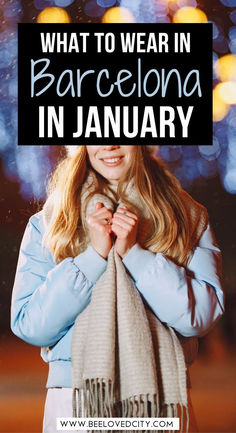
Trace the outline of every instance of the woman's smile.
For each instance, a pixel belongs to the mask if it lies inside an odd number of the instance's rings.
[[[106,165],[110,167],[112,166],[116,166],[121,164],[123,160],[123,156],[114,156],[112,157],[108,157],[100,158],[102,162]]]
[[[122,146],[113,145],[107,146],[89,145],[91,146],[87,146],[87,151],[90,163],[94,170],[95,170],[111,183],[117,183],[122,176],[127,172],[130,166],[132,157],[134,156],[135,146],[122,145]]]

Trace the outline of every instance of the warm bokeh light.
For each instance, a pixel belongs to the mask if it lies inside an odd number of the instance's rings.
[[[126,8],[122,7],[115,7],[108,10],[107,11],[104,15],[102,19],[102,22],[105,23],[131,23],[135,22],[135,19],[131,12]]]
[[[226,54],[228,55],[223,56],[216,61],[214,69],[217,77],[221,80],[223,81],[236,80],[236,55],[230,54]]]
[[[220,83],[218,85],[218,91],[221,98],[226,104],[236,104],[236,82],[230,81],[226,82]]]
[[[228,113],[229,109],[229,105],[225,103],[225,102],[222,98],[220,93],[219,84],[214,88],[213,93],[213,120],[216,122],[218,122],[222,120]]]
[[[176,23],[204,23],[208,21],[206,14],[200,9],[188,6],[181,8],[174,14],[173,18],[173,22]]]
[[[69,15],[66,10],[63,9],[58,7],[48,7],[41,11],[37,18],[37,22],[40,23],[70,23],[70,19]]]

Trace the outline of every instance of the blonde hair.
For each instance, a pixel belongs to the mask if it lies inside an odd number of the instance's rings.
[[[147,249],[151,247],[153,252],[161,252],[172,258],[178,263],[184,263],[191,246],[190,226],[181,188],[177,180],[162,162],[151,156],[145,146],[135,146],[136,150],[132,159],[129,169],[119,181],[117,193],[124,204],[131,205],[125,194],[124,181],[129,182],[133,179],[138,194],[143,205],[148,207],[151,219],[152,234],[144,242],[142,246]],[[82,186],[87,177],[88,170],[91,169],[87,154],[86,146],[78,146],[78,150],[73,157],[67,157],[59,163],[49,182],[48,189],[48,198],[45,204],[50,210],[50,220],[45,237],[56,262],[60,261],[67,257],[75,257],[80,251],[80,243],[78,225],[83,226],[80,215],[81,205],[80,200]],[[105,192],[108,187],[108,181],[100,175],[94,171],[97,179],[97,186],[95,191]]]

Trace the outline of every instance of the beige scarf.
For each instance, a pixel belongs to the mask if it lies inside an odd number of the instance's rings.
[[[140,295],[114,247],[110,251],[106,270],[94,286],[91,301],[87,308],[78,316],[75,322],[72,343],[72,372],[73,400],[73,416],[94,417],[148,417],[177,416],[178,405],[181,409],[181,414],[185,409],[188,421],[186,382],[186,361],[191,362],[196,355],[196,338],[178,338],[174,330],[160,321],[153,313]],[[193,244],[198,241],[206,227],[207,219],[205,209],[192,200],[188,194],[183,193],[189,210],[190,221],[195,229],[192,234]],[[114,196],[112,190],[110,195],[94,194],[86,208],[82,206],[82,219],[92,212],[97,201],[103,202],[105,206],[114,211]],[[128,199],[133,203],[145,229],[145,221],[148,217],[148,209],[143,210],[134,187],[128,185],[127,194]],[[82,189],[81,204],[93,188],[93,178],[90,174]],[[184,426],[181,420],[181,431],[188,431],[188,425]],[[140,236],[145,235],[143,230]]]

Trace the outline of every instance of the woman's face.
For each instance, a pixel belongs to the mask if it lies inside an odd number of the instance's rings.
[[[90,146],[86,146],[89,159],[91,165],[94,169],[111,183],[117,183],[124,173],[129,169],[130,163],[135,151],[135,145],[125,145],[121,146],[115,145],[106,146],[92,145]]]

